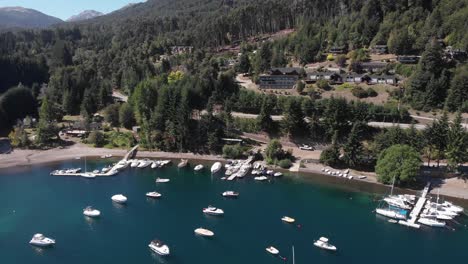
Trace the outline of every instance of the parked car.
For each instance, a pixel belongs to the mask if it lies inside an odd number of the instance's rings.
[[[312,151],[316,149],[312,146],[305,144],[301,145],[299,148],[302,150],[307,150]]]

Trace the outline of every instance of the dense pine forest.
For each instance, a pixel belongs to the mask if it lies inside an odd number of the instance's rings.
[[[336,98],[316,100],[312,97],[279,97],[254,94],[239,88],[234,79],[236,72],[250,72],[257,75],[273,66],[286,66],[291,60],[303,64],[322,61],[331,47],[344,47],[348,50],[359,50],[376,45],[387,45],[390,53],[401,55],[421,55],[420,63],[407,69],[408,80],[404,85],[402,100],[406,107],[426,111],[442,109],[452,112],[468,112],[468,68],[465,61],[444,59],[441,44],[462,50],[468,50],[468,0],[207,0],[149,0],[92,20],[62,25],[42,30],[5,31],[0,34],[0,122],[3,133],[8,133],[18,120],[28,116],[39,117],[39,139],[46,142],[55,136],[48,129],[65,115],[80,115],[87,120],[98,111],[104,110],[109,123],[130,128],[135,125],[141,126],[141,141],[149,148],[177,151],[192,150],[202,151],[219,150],[222,136],[231,136],[241,127],[256,131],[274,129],[270,127],[270,114],[284,114],[285,118],[279,129],[287,135],[302,135],[329,140],[337,137],[344,142],[348,133],[359,128],[357,121],[376,121],[407,122],[409,118],[405,107],[383,106],[351,102]],[[217,52],[220,47],[240,45],[243,54],[236,68],[225,69],[225,58]],[[258,124],[248,125],[230,116],[231,110],[260,114]],[[250,43],[251,39],[263,34],[274,33],[286,29],[296,29],[293,33],[273,41]],[[113,89],[129,95],[129,102],[122,105],[115,105],[112,96]],[[193,46],[193,53],[172,54],[171,46]],[[213,112],[217,108],[224,110],[218,115],[195,115],[193,110]],[[304,118],[313,121],[303,122]]]

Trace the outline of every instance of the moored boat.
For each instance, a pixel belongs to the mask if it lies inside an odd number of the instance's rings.
[[[320,237],[320,239],[314,242],[314,245],[319,248],[331,251],[335,251],[338,249],[335,246],[329,243],[329,239],[325,237]]]
[[[96,178],[96,174],[91,172],[84,172],[86,173],[82,173],[81,176],[81,177],[88,178],[93,179],[91,178]]]
[[[195,165],[194,171],[199,171],[203,170],[204,166],[200,164],[196,166]]]
[[[129,162],[126,161],[126,160],[122,160],[118,162],[114,167],[114,169],[119,170],[127,168],[129,166]]]
[[[161,178],[157,178],[156,181],[156,183],[166,183],[170,181],[170,179]]]
[[[125,197],[125,196],[121,194],[116,194],[118,195],[114,195],[111,197],[112,201],[118,203],[123,204],[127,202],[127,197]]]
[[[132,160],[130,164],[130,167],[135,168],[139,166],[140,162],[139,160],[135,159],[136,160]]]
[[[160,198],[162,195],[160,193],[153,191],[154,192],[150,192],[146,193],[146,196],[152,198]]]
[[[181,159],[181,160],[178,164],[178,168],[182,168],[187,166],[188,164],[188,160],[186,159]]]
[[[151,250],[158,254],[162,256],[166,256],[170,254],[170,250],[168,246],[161,241],[156,239],[152,241],[150,241],[152,242],[148,245]]]
[[[257,176],[259,177],[254,177],[254,180],[259,181],[264,181],[268,179],[266,176]]]
[[[418,219],[418,223],[424,224],[424,225],[432,227],[445,227],[446,223],[442,221],[439,221],[435,219],[431,218],[422,217]]]
[[[239,194],[238,192],[230,191],[226,191],[222,193],[223,198],[224,197],[236,198],[240,195]]]
[[[280,177],[284,175],[280,172],[277,172],[272,175],[275,177]]]
[[[145,160],[140,160],[140,162],[137,167],[138,168],[145,168],[151,165],[152,163],[153,162],[147,159],[143,159]]]
[[[284,222],[289,223],[294,223],[295,221],[295,219],[288,216],[284,216],[280,219]]]
[[[86,207],[83,211],[83,214],[88,217],[99,217],[100,215],[100,211],[90,206]]]
[[[210,215],[214,215],[219,216],[224,214],[224,211],[222,209],[218,208],[215,207],[210,205],[211,206],[207,206],[209,207],[203,209],[203,213]]]
[[[33,236],[29,243],[32,245],[42,247],[46,247],[54,245],[56,243],[54,239],[46,237],[42,234],[38,233]]]
[[[212,165],[211,169],[211,173],[217,173],[222,167],[222,163],[220,162],[216,162]]]
[[[203,228],[199,227],[201,228],[198,228],[194,230],[195,234],[206,237],[212,237],[214,236],[214,232],[211,231],[207,229]]]
[[[391,218],[400,220],[404,220],[406,219],[406,215],[401,212],[399,212],[395,210],[383,208],[377,208],[376,211],[377,214]]]
[[[268,247],[266,249],[267,252],[273,255],[277,255],[279,254],[279,250],[272,246]]]

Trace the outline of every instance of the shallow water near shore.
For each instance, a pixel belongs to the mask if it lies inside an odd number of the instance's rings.
[[[254,182],[251,178],[233,182],[220,181],[221,175],[211,176],[208,169],[198,173],[193,172],[193,168],[179,169],[174,166],[163,169],[128,169],[114,177],[90,179],[71,177],[49,176],[50,171],[61,168],[84,167],[83,161],[75,160],[58,164],[32,166],[30,170],[17,171],[10,169],[0,169],[0,198],[3,202],[0,212],[0,263],[151,263],[291,263],[291,245],[295,246],[296,263],[440,263],[448,260],[461,262],[468,257],[468,229],[463,225],[468,224],[467,216],[456,219],[462,224],[449,223],[455,230],[425,228],[414,230],[390,223],[371,212],[376,208],[375,195],[345,190],[317,182],[310,182],[294,177],[286,177],[267,183]],[[54,248],[38,249],[27,244],[34,233],[41,233],[56,239],[57,244]],[[152,254],[147,245],[155,237],[170,245],[172,256],[160,257]],[[321,236],[326,236],[339,248],[337,253],[324,252],[313,246],[313,242]],[[211,204],[224,209],[224,217],[211,217],[203,215],[201,209]],[[102,218],[89,220],[82,215],[82,208],[91,205],[102,211]],[[195,236],[193,230],[201,226],[214,231],[216,237],[209,239]],[[118,192],[128,196],[128,204],[122,207],[112,203],[110,197]],[[278,248],[287,261],[269,255],[264,249],[271,245]],[[240,192],[239,199],[225,199],[220,195],[226,189]],[[88,169],[101,168],[111,161],[88,161]],[[285,215],[293,216],[300,226],[285,224],[279,219]],[[164,196],[158,200],[146,198],[145,192],[158,191]],[[171,178],[171,182],[164,184],[155,184],[155,177]]]

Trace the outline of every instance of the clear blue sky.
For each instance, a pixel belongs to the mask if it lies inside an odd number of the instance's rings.
[[[64,20],[85,10],[95,10],[104,13],[108,13],[116,10],[130,3],[145,2],[145,0],[0,0],[0,7],[19,6],[34,9],[49,15],[60,18]]]

